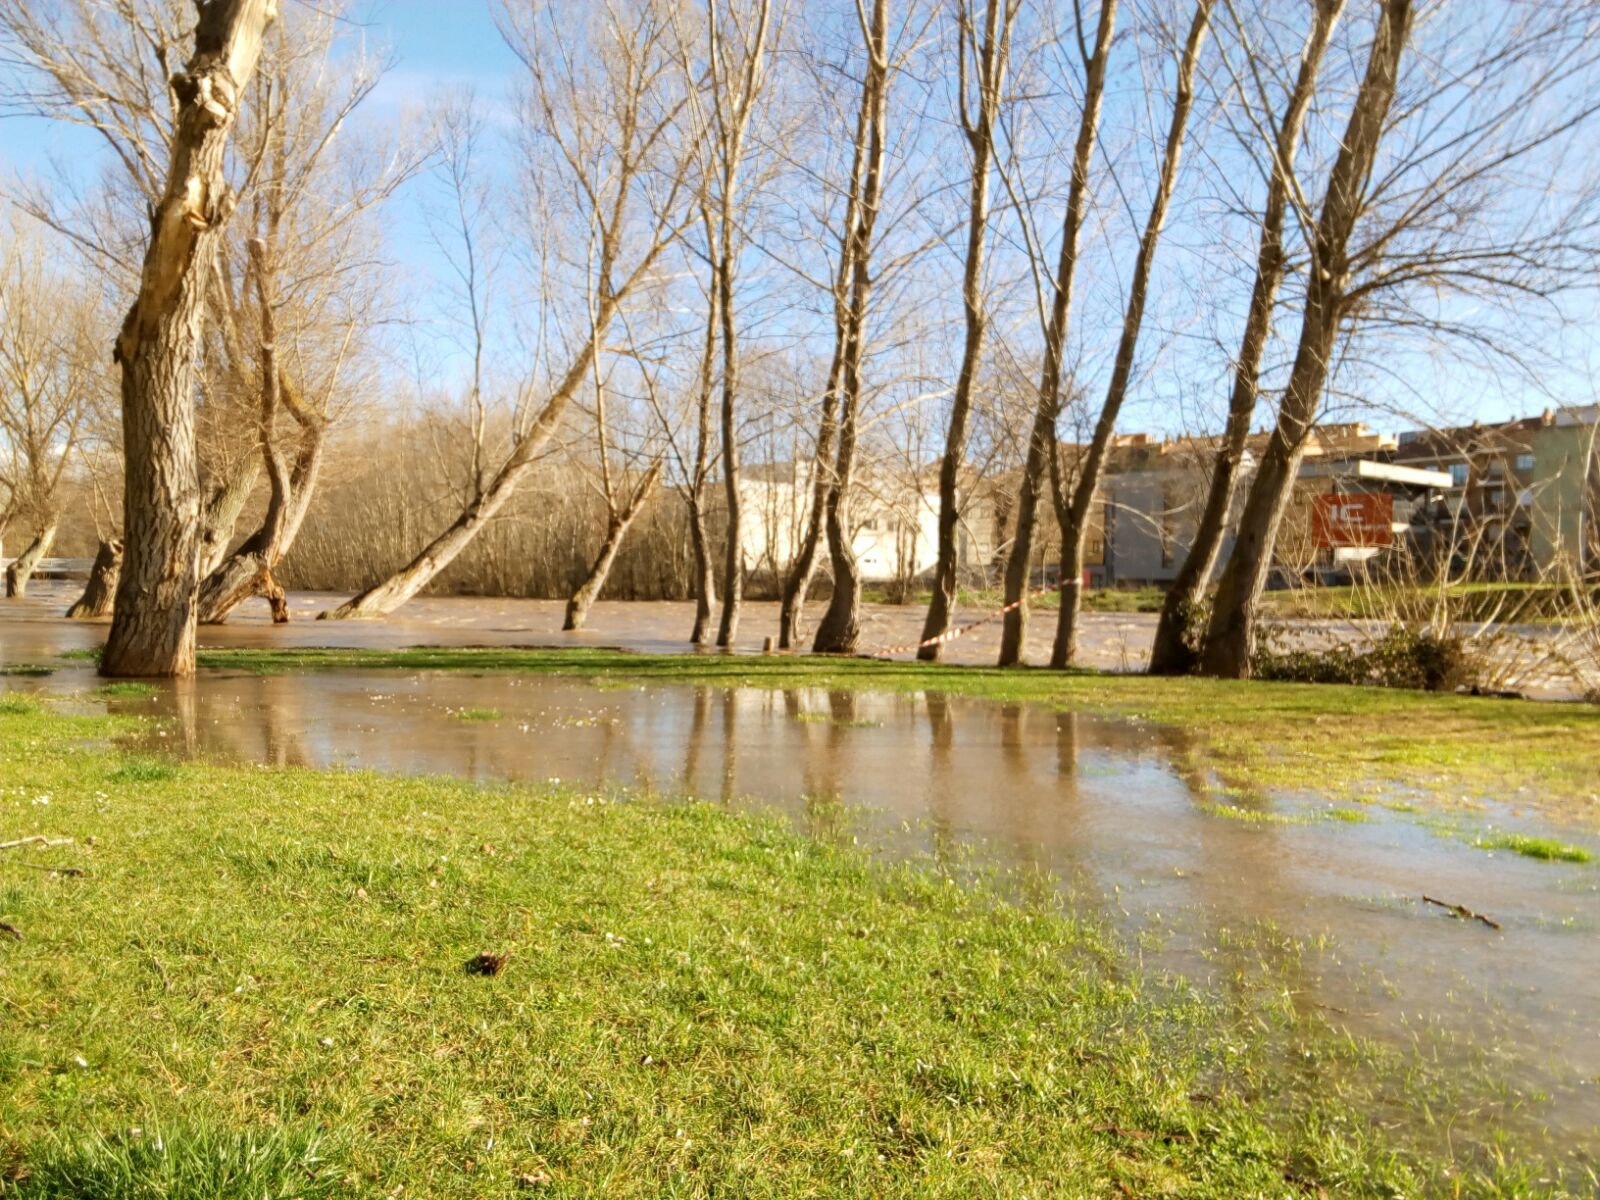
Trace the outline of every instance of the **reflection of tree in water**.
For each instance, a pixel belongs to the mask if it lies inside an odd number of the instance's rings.
[[[937,865],[946,872],[958,867],[961,857],[961,846],[955,832],[959,785],[955,776],[955,762],[953,756],[955,733],[954,713],[948,695],[931,691],[923,694],[924,708],[929,731],[930,771],[927,796],[930,843],[929,849]]]
[[[685,756],[683,770],[683,789],[692,796],[698,795],[701,790],[699,781],[702,749],[708,730],[712,697],[710,687],[698,686],[693,689],[693,697],[688,734],[685,740]]]

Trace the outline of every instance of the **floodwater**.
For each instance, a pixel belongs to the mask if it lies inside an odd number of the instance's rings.
[[[1246,795],[1227,790],[1202,741],[1172,727],[941,695],[676,686],[620,687],[533,675],[353,671],[261,677],[212,671],[149,698],[105,701],[116,710],[168,718],[137,736],[143,749],[219,760],[569,783],[585,788],[642,787],[786,813],[798,827],[822,838],[854,837],[876,849],[1048,872],[1089,910],[1111,915],[1147,966],[1222,986],[1277,942],[1270,929],[1311,943],[1290,973],[1296,1005],[1356,1032],[1486,1071],[1503,1084],[1502,1104],[1476,1118],[1546,1128],[1561,1151],[1593,1165],[1600,1154],[1600,864],[1547,863],[1470,846],[1461,832],[1374,804],[1359,808],[1360,821],[1329,819],[1334,806],[1314,792]],[[426,610],[403,623],[295,625],[276,632],[250,621],[201,634],[219,644],[384,645],[557,641],[489,624],[433,625]],[[52,597],[0,607],[0,662],[47,662],[64,650],[100,642],[105,630],[56,620]],[[86,664],[59,663],[52,677],[0,679],[8,687],[84,697],[96,682]],[[1600,838],[1496,812],[1495,821],[1600,850]],[[1499,922],[1499,931],[1423,903],[1423,894],[1466,906]],[[497,709],[494,719],[461,719],[467,709]]]

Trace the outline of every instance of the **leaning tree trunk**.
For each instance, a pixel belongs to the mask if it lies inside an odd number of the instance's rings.
[[[1230,399],[1227,421],[1215,461],[1206,499],[1191,545],[1163,601],[1147,670],[1153,675],[1187,674],[1194,666],[1193,638],[1204,592],[1214,571],[1234,499],[1250,426],[1258,400],[1260,366],[1270,337],[1271,317],[1287,263],[1282,237],[1292,168],[1322,58],[1346,0],[1319,0],[1315,22],[1306,44],[1296,82],[1288,100],[1278,132],[1269,188],[1262,216],[1257,268]]]
[[[91,620],[109,617],[113,610],[114,598],[121,570],[124,548],[121,540],[101,540],[87,583],[81,596],[65,613],[68,619]]]
[[[250,456],[213,492],[203,507],[201,523],[199,573],[202,579],[213,572],[226,560],[239,518],[260,476],[261,462],[254,456]]]
[[[1232,678],[1248,678],[1255,645],[1259,601],[1266,582],[1279,529],[1326,384],[1339,331],[1349,279],[1348,243],[1363,208],[1365,190],[1396,88],[1399,65],[1411,17],[1412,0],[1383,0],[1365,75],[1351,112],[1314,233],[1299,345],[1276,425],[1247,498],[1232,554],[1219,584],[1200,658],[1202,673]]]
[[[598,555],[584,581],[569,599],[565,612],[564,631],[575,631],[583,628],[590,608],[601,592],[628,531],[656,486],[663,464],[659,461],[651,466],[622,509],[610,513],[605,537]]]
[[[24,598],[30,580],[42,559],[47,556],[56,536],[58,519],[52,515],[23,552],[7,568],[5,574],[5,594],[7,598]]]
[[[870,270],[874,227],[881,204],[885,156],[889,62],[887,0],[874,0],[866,47],[868,59],[857,132],[857,157],[861,165],[860,200],[854,225],[845,229],[846,250],[840,257],[849,265],[849,295],[842,311],[836,305],[836,318],[843,317],[836,337],[841,347],[841,392],[839,408],[839,447],[824,514],[833,581],[829,605],[814,637],[813,650],[818,653],[852,653],[858,641],[861,580],[854,550],[850,512],[852,483],[862,391],[861,373],[872,280]]]
[[[1015,9],[1003,0],[987,0],[983,39],[977,55],[978,110],[975,121],[967,114],[965,94],[961,98],[962,123],[971,153],[968,214],[968,235],[962,289],[965,329],[963,352],[946,432],[945,451],[940,465],[937,552],[930,602],[917,655],[923,661],[938,661],[942,652],[941,636],[949,630],[958,592],[958,476],[966,450],[967,430],[987,326],[983,289],[990,202],[990,177],[994,148],[994,128],[998,118],[1008,56],[1011,22]]]
[[[110,632],[99,670],[107,676],[181,676],[193,674],[200,504],[194,422],[195,363],[210,269],[234,202],[224,174],[226,144],[241,96],[255,68],[266,27],[276,16],[276,0],[212,0],[200,6],[193,57],[168,85],[178,104],[165,189],[152,214],[152,228],[137,295],[117,336],[113,358],[120,365],[125,467],[124,510],[125,552]]]
[[[1075,656],[1086,539],[1102,472],[1130,380],[1148,292],[1149,279],[1177,175],[1188,117],[1193,105],[1193,80],[1215,0],[1198,0],[1179,65],[1174,103],[1156,192],[1138,250],[1111,380],[1087,451],[1080,462],[1070,504],[1064,504],[1058,493],[1056,503],[1061,542],[1060,574],[1063,585],[1058,612],[1058,625],[1049,665],[1057,670],[1069,666]]]
[[[1117,0],[1102,0],[1094,48],[1086,63],[1084,97],[1076,143],[1049,321],[1047,325],[1039,390],[1017,501],[1017,523],[1006,565],[1004,599],[1007,609],[1003,622],[998,666],[1011,666],[1022,662],[1028,617],[1028,602],[1034,531],[1046,474],[1057,463],[1056,428],[1061,402],[1063,362],[1080,236],[1086,216],[1089,171],[1097,136],[1107,65],[1116,18]]]
[[[389,614],[412,598],[469,545],[481,529],[488,524],[515,492],[522,479],[532,470],[538,455],[552,437],[580,384],[586,378],[598,344],[613,320],[621,297],[611,297],[602,302],[587,342],[527,431],[522,435],[494,477],[474,495],[454,522],[436,537],[410,562],[385,580],[364,591],[336,609],[319,614],[319,619],[375,619]]]

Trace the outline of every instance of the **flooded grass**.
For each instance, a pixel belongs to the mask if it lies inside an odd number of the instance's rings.
[[[493,707],[470,707],[452,711],[451,716],[458,721],[467,722],[494,722],[503,719],[503,714],[500,709]]]
[[[1478,848],[1488,850],[1509,850],[1522,856],[1543,861],[1556,861],[1574,863],[1588,863],[1593,861],[1594,855],[1586,848],[1561,842],[1553,838],[1501,831],[1482,834],[1472,839],[1471,844]]]
[[[0,664],[0,677],[27,678],[37,678],[48,677],[54,673],[54,668],[38,664]]]
[[[115,681],[100,685],[92,691],[91,695],[104,699],[147,699],[158,695],[158,689],[152,684],[134,681]]]
[[[1600,831],[1600,790],[1593,764],[1600,759],[1600,706],[1517,701],[1372,688],[1119,675],[1082,671],[1006,670],[855,659],[780,656],[644,655],[619,651],[415,648],[406,650],[206,650],[199,656],[203,665],[250,671],[340,669],[459,670],[575,675],[614,685],[675,684],[916,692],[931,691],[1133,719],[1182,728],[1207,738],[1211,755],[1240,782],[1256,789],[1295,790],[1311,782],[1329,798],[1359,800],[1381,787],[1434,807],[1459,807],[1462,799],[1499,796],[1534,777],[1541,781],[1536,805],[1544,815]]]
[[[537,1187],[562,1195],[1043,1195],[1568,1197],[1592,1188],[1506,1137],[1413,1139],[1416,1113],[1463,1111],[1472,1101],[1438,1078],[1295,1012],[1304,943],[1265,923],[1225,928],[1213,951],[1233,982],[1222,996],[1141,977],[1136,956],[1091,912],[1067,911],[1049,886],[1022,897],[979,876],[960,884],[935,861],[892,866],[755,816],[619,791],[193,763],[163,778],[117,750],[83,748],[120,722],[28,710],[0,714],[0,818],[8,830],[74,838],[49,860],[87,873],[6,872],[0,915],[24,940],[0,943],[6,1011],[27,1017],[0,1023],[0,1138],[15,1195],[496,1195]]]

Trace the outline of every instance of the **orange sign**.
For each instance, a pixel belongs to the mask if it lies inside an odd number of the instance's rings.
[[[1393,542],[1393,496],[1388,494],[1349,494],[1331,493],[1314,497],[1313,520],[1314,543],[1321,548],[1386,546]]]

